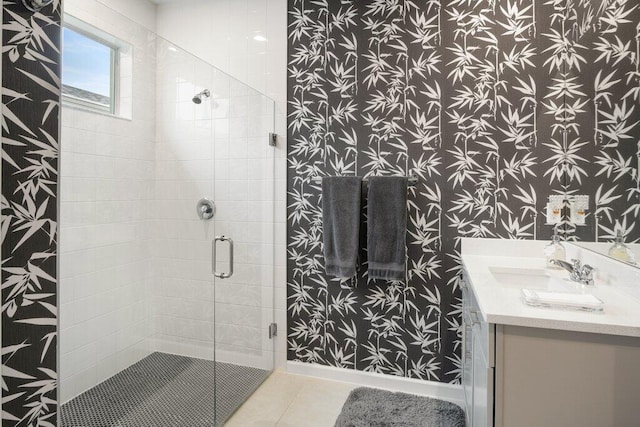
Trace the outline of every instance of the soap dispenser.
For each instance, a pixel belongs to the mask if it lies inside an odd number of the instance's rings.
[[[554,227],[554,232],[551,243],[545,247],[544,252],[546,259],[546,264],[548,268],[557,269],[562,268],[550,261],[555,260],[565,261],[566,257],[566,251],[564,245],[560,242],[560,237],[557,232],[557,227]]]
[[[615,242],[610,248],[608,253],[610,257],[617,259],[626,263],[632,264],[636,264],[635,256],[628,246],[624,242],[624,237],[621,230],[618,230],[616,235]]]

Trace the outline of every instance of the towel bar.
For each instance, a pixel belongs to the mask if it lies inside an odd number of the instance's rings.
[[[414,186],[419,182],[419,178],[415,175],[412,175],[408,177],[408,183],[410,186]],[[313,182],[318,184],[322,182],[322,177],[313,177],[312,180]],[[364,178],[363,181],[368,181],[368,178]]]

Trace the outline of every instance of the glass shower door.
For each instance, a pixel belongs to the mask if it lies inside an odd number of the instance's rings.
[[[274,116],[274,102],[265,96],[223,73],[214,71],[212,95],[214,196],[217,209],[214,219],[215,233],[212,249],[214,272],[216,389],[216,420],[219,425],[237,409],[272,371],[274,355],[273,343],[268,334],[273,318],[274,213],[274,149],[270,144],[270,134],[273,130]]]

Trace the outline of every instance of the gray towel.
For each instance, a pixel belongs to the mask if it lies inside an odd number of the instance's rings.
[[[361,177],[325,177],[322,181],[323,244],[324,248],[325,267],[327,274],[340,278],[349,278],[355,276],[358,257],[361,202]]]
[[[370,278],[393,281],[405,279],[407,206],[407,195],[408,177],[372,177],[369,181],[367,209],[368,274]]]

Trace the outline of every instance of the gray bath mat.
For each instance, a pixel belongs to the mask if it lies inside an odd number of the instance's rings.
[[[352,391],[344,405],[335,425],[337,427],[384,427],[388,426],[399,427],[464,427],[465,423],[463,410],[458,406],[452,403],[436,399],[402,393],[395,393],[388,391],[362,387]]]

